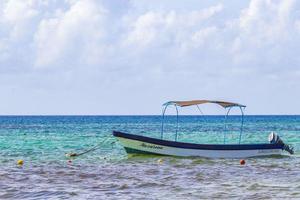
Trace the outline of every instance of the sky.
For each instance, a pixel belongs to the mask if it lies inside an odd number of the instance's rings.
[[[145,115],[160,114],[162,104],[167,101],[178,100],[206,99],[232,101],[247,105],[246,114],[300,114],[300,1],[292,0],[220,0],[185,0],[50,0],[0,0],[0,115]]]

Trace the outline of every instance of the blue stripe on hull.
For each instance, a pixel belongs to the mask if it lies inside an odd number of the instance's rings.
[[[231,144],[198,144],[179,142],[164,140],[153,138],[137,135],[125,133],[117,131],[113,131],[114,136],[128,139],[135,140],[143,142],[166,146],[173,147],[189,149],[193,149],[212,150],[247,150],[266,149],[283,149],[283,144]]]

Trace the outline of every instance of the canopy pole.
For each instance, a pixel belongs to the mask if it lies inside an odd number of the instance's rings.
[[[167,107],[169,106],[167,105],[163,108],[162,113],[162,119],[161,132],[161,139],[163,139],[164,125],[165,112]]]
[[[161,133],[161,139],[163,139],[164,127],[165,114],[167,107],[171,104],[168,104],[163,108],[162,113],[162,118]],[[179,116],[178,108],[176,104],[174,104],[174,105],[176,109],[176,126],[175,137],[175,141],[177,141],[178,137],[178,130],[179,118],[178,114]]]
[[[241,139],[243,131],[244,117],[244,112],[242,107],[240,107],[241,113],[242,114],[241,119],[240,135],[239,138],[239,145],[241,143]]]
[[[206,124],[207,126],[208,124],[208,122],[204,115],[204,114],[198,105],[198,103],[196,106],[200,113],[201,113],[202,117],[204,120],[203,120]],[[205,127],[204,125],[203,127]]]
[[[224,139],[223,143],[225,144],[226,143],[226,139],[227,125],[227,118],[232,107],[229,107],[229,108],[225,116],[224,125]]]
[[[199,111],[202,115],[203,117],[204,115],[202,111],[199,107],[200,106],[196,105]]]
[[[175,105],[177,117],[176,115],[176,122],[177,120],[176,126],[175,139],[176,142],[178,138],[178,110],[177,105]]]

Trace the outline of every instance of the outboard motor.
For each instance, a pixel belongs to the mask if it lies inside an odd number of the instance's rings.
[[[279,144],[283,146],[282,149],[290,153],[290,154],[294,154],[294,150],[292,146],[291,148],[291,146],[284,143],[276,133],[272,132],[271,132],[269,136],[269,142],[272,144]]]

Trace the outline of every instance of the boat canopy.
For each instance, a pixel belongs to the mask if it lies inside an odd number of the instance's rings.
[[[161,139],[163,139],[164,127],[164,122],[166,109],[170,106],[175,106],[176,110],[176,124],[175,141],[177,141],[178,135],[178,107],[184,107],[196,105],[200,112],[203,114],[198,105],[201,104],[211,103],[216,104],[221,106],[226,110],[227,110],[225,117],[224,126],[224,145],[226,141],[226,132],[227,127],[226,123],[228,115],[232,108],[236,107],[240,109],[241,113],[241,123],[239,139],[239,145],[241,142],[241,138],[243,130],[244,117],[244,113],[243,109],[247,106],[240,104],[231,102],[223,101],[203,100],[192,100],[190,101],[170,101],[163,104],[162,119],[161,135]]]
[[[238,107],[245,107],[247,106],[243,105],[237,103],[221,101],[205,100],[193,100],[189,101],[171,101],[167,102],[162,106],[173,105],[174,105],[182,107],[197,105],[201,104],[212,103],[217,104],[223,107],[223,108]]]

